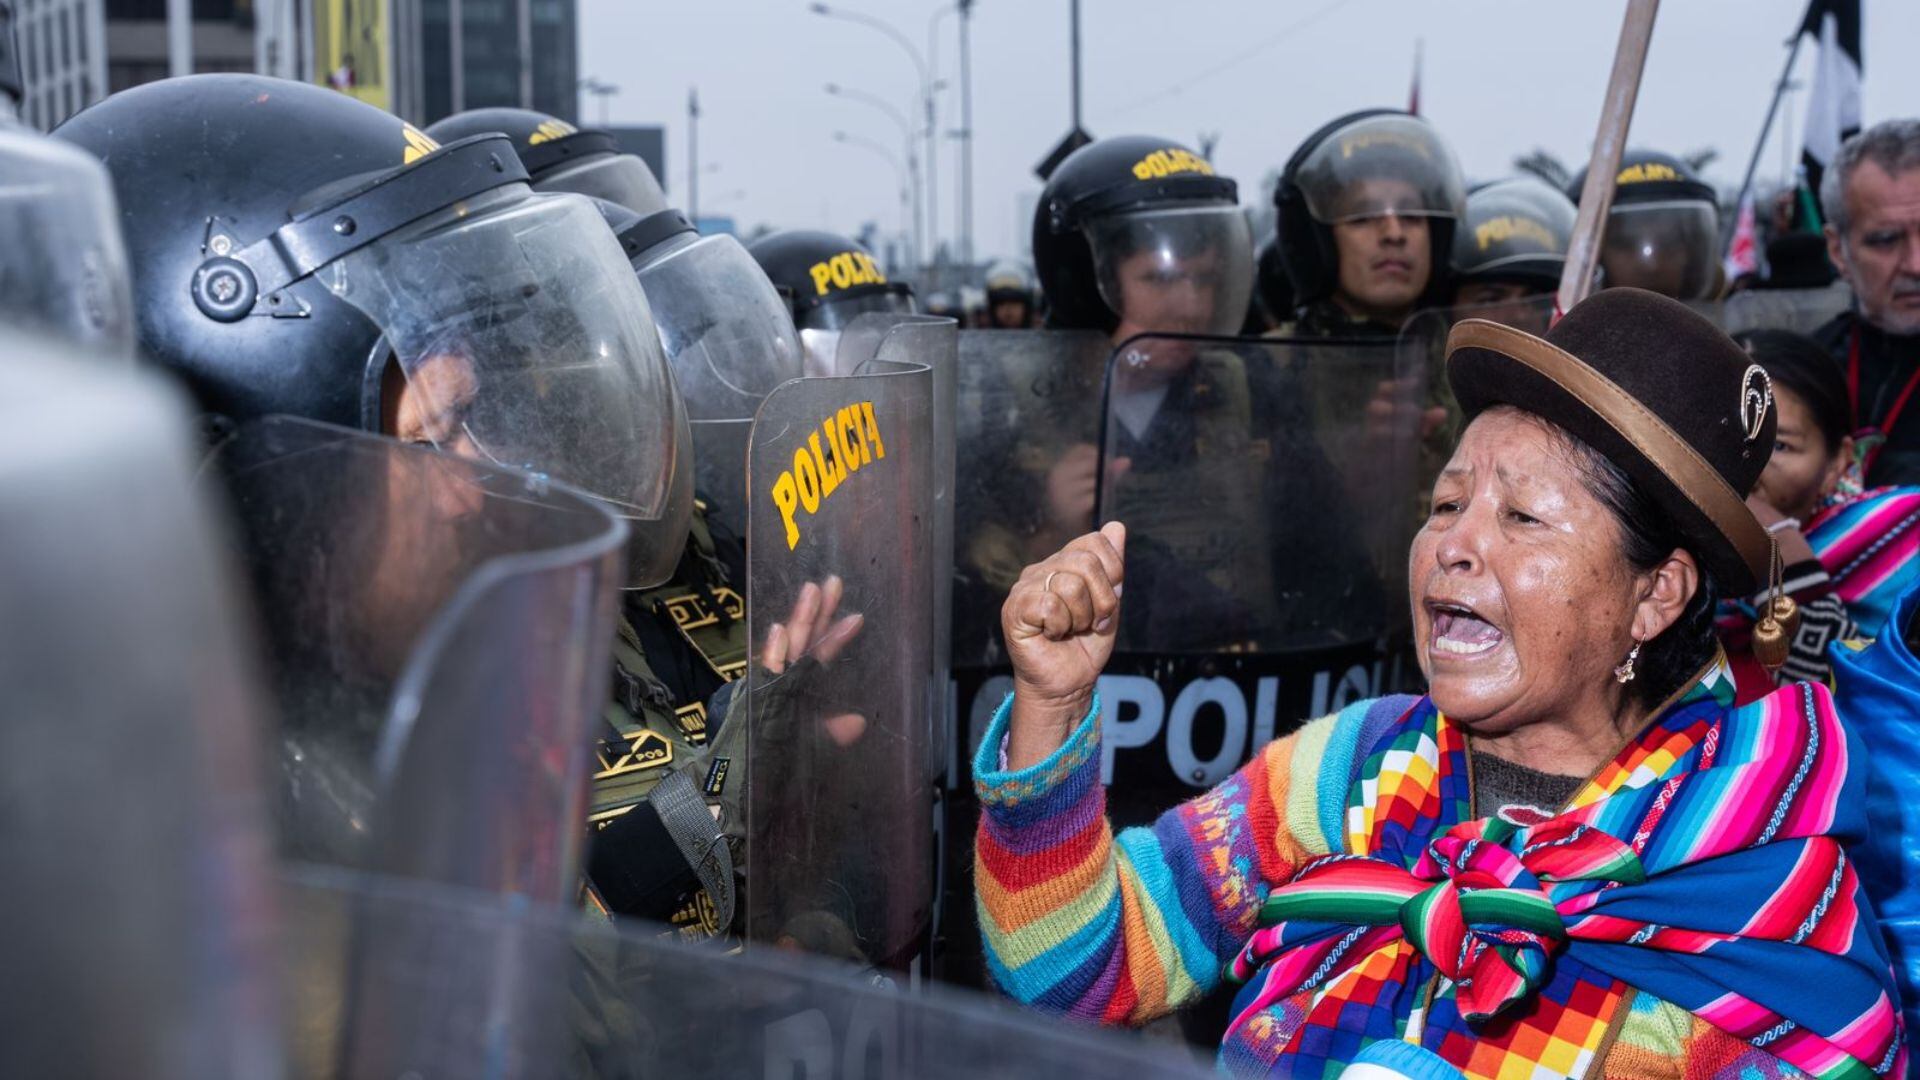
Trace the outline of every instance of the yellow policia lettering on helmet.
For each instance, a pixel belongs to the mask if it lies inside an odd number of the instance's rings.
[[[1617,175],[1615,183],[1620,184],[1660,181],[1676,181],[1681,179],[1677,170],[1668,165],[1655,162],[1643,162],[1624,167]]]
[[[770,495],[781,516],[789,549],[796,548],[802,536],[795,516],[803,511],[808,517],[818,512],[820,505],[862,468],[886,456],[871,400],[844,406],[821,422],[819,431],[809,434],[806,446],[796,447],[791,468],[782,472],[773,484]]]
[[[1484,252],[1494,244],[1514,239],[1525,239],[1540,245],[1545,251],[1560,252],[1560,245],[1552,232],[1542,223],[1530,218],[1507,215],[1490,219],[1475,228],[1475,238],[1478,249]]]
[[[1139,180],[1157,179],[1176,174],[1193,173],[1211,176],[1216,172],[1209,162],[1187,150],[1175,147],[1150,152],[1132,166],[1132,173]]]
[[[813,265],[808,269],[818,295],[825,296],[831,291],[869,284],[886,284],[887,280],[870,255],[859,251],[845,251]]]
[[[1411,152],[1422,158],[1432,158],[1432,144],[1427,140],[1406,132],[1388,131],[1371,131],[1345,136],[1340,141],[1340,155],[1343,160],[1379,148],[1396,148]]]
[[[403,155],[403,164],[409,165],[440,148],[440,144],[424,132],[410,124],[403,122],[403,131],[406,144]]]
[[[566,122],[553,117],[539,124],[527,140],[529,146],[555,140],[577,133],[577,128]]]

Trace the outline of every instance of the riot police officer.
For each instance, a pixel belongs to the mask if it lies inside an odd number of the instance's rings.
[[[642,289],[600,213],[587,198],[533,193],[506,138],[484,135],[445,147],[388,114],[320,87],[243,75],[202,75],[151,83],[116,95],[70,119],[56,134],[108,164],[133,264],[139,341],[146,357],[181,378],[216,436],[267,414],[284,414],[380,433],[486,463],[510,464],[589,492],[626,521],[630,538],[618,585],[643,588],[668,579],[684,547],[692,501],[686,418]],[[480,476],[465,482],[452,467],[385,494],[445,503],[452,521],[489,498]],[[586,719],[567,708],[546,716],[544,727],[575,747],[586,741]],[[399,559],[362,567],[361,577],[394,595],[410,580]],[[534,894],[543,899],[573,884],[575,839]],[[396,508],[359,528],[431,552],[430,539],[395,532]],[[555,785],[558,818],[578,836],[578,794]],[[305,750],[282,746],[290,778],[325,764]],[[451,557],[488,539],[455,531],[437,544]],[[296,626],[318,613],[298,605],[267,616]],[[358,635],[376,642],[393,631],[370,622]],[[520,609],[531,630],[540,626],[538,604]],[[557,670],[544,677],[553,686],[575,676]]]
[[[719,933],[730,920],[732,883],[684,853],[674,835],[697,825],[703,799],[721,792],[696,793],[690,778],[708,756],[735,698],[720,694],[746,670],[748,646],[744,590],[745,460],[747,434],[756,408],[771,388],[803,374],[800,345],[784,303],[747,252],[731,236],[700,236],[682,211],[668,208],[647,167],[636,156],[616,153],[606,133],[578,130],[556,117],[523,109],[489,108],[460,113],[428,128],[431,135],[459,138],[496,131],[512,138],[536,188],[594,195],[644,288],[691,422],[698,490],[685,547],[669,580],[625,594],[616,628],[612,690],[596,745],[588,900],[603,911],[663,922],[692,937]]]
[[[1048,327],[1059,329],[1097,328],[1118,342],[1139,333],[1229,334],[1240,325],[1253,282],[1253,253],[1248,225],[1237,204],[1237,186],[1196,153],[1168,140],[1143,135],[1102,139],[1076,150],[1051,175],[1036,210],[1032,241],[1036,269],[1049,304]]]
[[[615,645],[615,677],[592,808],[595,831],[589,866],[594,901],[613,913],[650,918],[697,937],[726,931],[730,904],[665,842],[661,826],[694,802],[689,781],[699,783],[702,797],[713,803],[739,795],[739,784],[704,777],[711,758],[729,753],[718,735],[742,710],[743,696],[733,693],[749,662],[745,599],[746,453],[755,411],[773,388],[803,375],[802,348],[782,298],[743,247],[727,235],[700,236],[680,210],[665,209],[637,218],[609,211],[609,219],[646,292],[691,419],[698,496],[685,551],[671,580],[627,595]]]
[[[990,267],[985,278],[985,302],[981,327],[988,329],[1029,329],[1036,324],[1036,298],[1031,274],[1025,266],[1011,261],[1001,261]]]
[[[1395,110],[1375,109],[1339,117],[1309,137],[1289,159],[1275,192],[1278,240],[1299,307],[1295,324],[1282,330],[1290,336],[1329,337],[1394,336],[1415,309],[1446,299],[1446,268],[1455,226],[1464,212],[1464,183],[1453,152],[1423,118]]]
[[[1465,218],[1453,242],[1454,307],[1460,315],[1487,318],[1534,332],[1544,332],[1551,310],[1545,297],[1558,289],[1577,210],[1565,195],[1536,178],[1520,177],[1482,185],[1468,194]]]
[[[611,132],[584,130],[556,117],[531,110],[503,107],[471,109],[443,119],[427,127],[427,135],[443,143],[483,134],[500,133],[509,136],[535,190],[583,194],[619,205],[643,216],[668,208],[661,186],[643,159],[620,150]]]
[[[913,288],[905,282],[891,280],[866,248],[848,237],[816,230],[785,230],[761,238],[746,248],[773,284],[789,300],[793,322],[799,332],[807,358],[809,374],[831,374],[839,333],[861,315],[871,313],[913,314],[918,310]]]
[[[1684,163],[1671,155],[1642,149],[1629,149],[1621,160],[1599,260],[1604,287],[1627,286],[1642,288],[1682,300],[1710,299],[1719,293],[1723,279],[1717,248],[1719,221],[1715,192]],[[1585,186],[1586,172],[1583,168],[1567,188],[1576,205]]]

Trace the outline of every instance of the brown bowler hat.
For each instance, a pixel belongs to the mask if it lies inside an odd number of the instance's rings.
[[[1692,550],[1724,588],[1740,595],[1754,592],[1769,578],[1773,541],[1744,503],[1772,451],[1777,423],[1770,379],[1751,357],[1713,323],[1675,300],[1637,288],[1603,290],[1573,308],[1542,338],[1485,320],[1465,319],[1453,328],[1447,342],[1448,378],[1466,418],[1497,404],[1512,405],[1559,425],[1618,465],[1678,523]]]

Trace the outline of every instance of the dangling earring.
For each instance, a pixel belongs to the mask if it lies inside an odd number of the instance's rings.
[[[1796,602],[1783,591],[1783,560],[1776,541],[1772,545],[1770,560],[1770,598],[1762,609],[1751,634],[1751,647],[1754,657],[1770,672],[1777,671],[1789,659],[1791,642],[1799,629],[1801,618]]]
[[[1614,669],[1614,676],[1619,683],[1624,685],[1632,681],[1636,676],[1635,664],[1642,650],[1642,642],[1636,639],[1632,648],[1623,663]]]

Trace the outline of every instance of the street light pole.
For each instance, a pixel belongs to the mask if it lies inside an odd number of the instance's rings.
[[[838,142],[866,149],[882,157],[894,168],[899,185],[899,197],[902,221],[902,235],[906,237],[908,230],[904,227],[909,218],[909,209],[907,172],[902,169],[899,159],[881,143],[842,131],[834,131],[833,138]],[[910,261],[917,261],[919,256],[916,252],[910,255]],[[913,241],[917,247],[918,240]]]
[[[1070,0],[1071,66],[1071,96],[1072,130],[1077,131],[1081,129],[1082,110],[1081,77],[1081,39],[1080,0]]]
[[[605,83],[593,77],[587,77],[579,81],[579,85],[586,93],[598,97],[600,104],[600,126],[604,129],[609,125],[608,98],[620,92],[620,87]]]
[[[938,248],[937,187],[937,164],[934,92],[933,82],[926,62],[911,40],[896,27],[882,19],[860,12],[844,10],[816,1],[809,9],[817,15],[854,22],[881,32],[901,47],[913,62],[919,77],[926,125],[924,133],[926,166],[925,181],[927,217],[927,241],[934,250]],[[928,262],[932,262],[932,253],[928,252]]]
[[[973,225],[973,138],[970,51],[970,20],[974,0],[958,0],[960,34],[959,38],[962,111],[961,205],[962,217],[960,242],[963,261],[970,271],[974,264]]]
[[[911,257],[917,264],[925,241],[921,221],[923,210],[921,199],[922,193],[918,157],[915,146],[917,140],[913,125],[896,107],[878,95],[829,82],[822,88],[830,95],[849,99],[870,105],[882,111],[900,128],[904,147],[912,201]]]
[[[698,224],[698,185],[699,167],[697,147],[697,131],[699,112],[697,97],[697,87],[690,87],[688,100],[689,178],[688,207],[688,218]]]

